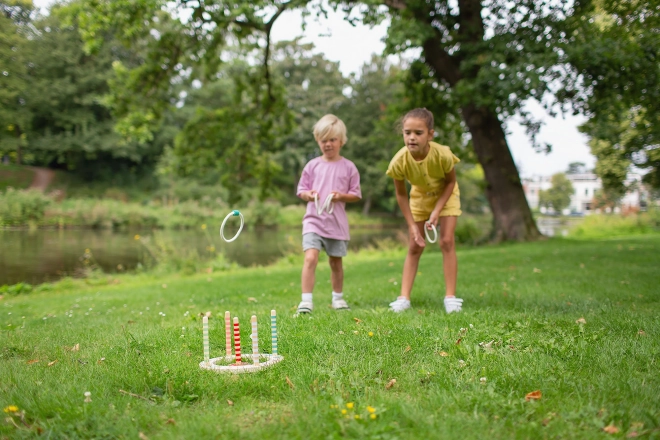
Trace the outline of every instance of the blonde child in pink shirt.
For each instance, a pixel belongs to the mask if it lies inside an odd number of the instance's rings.
[[[359,173],[354,163],[340,155],[341,149],[347,140],[345,124],[334,115],[329,114],[322,117],[314,126],[313,133],[323,155],[308,162],[303,171],[297,190],[298,197],[307,202],[307,209],[303,219],[303,249],[305,256],[301,279],[302,299],[297,309],[297,313],[311,313],[313,309],[312,294],[315,282],[315,272],[320,252],[323,248],[328,255],[331,270],[332,296],[332,308],[336,310],[348,310],[349,306],[343,297],[343,270],[342,259],[347,253],[347,245],[350,238],[348,221],[344,204],[359,201],[361,197]]]

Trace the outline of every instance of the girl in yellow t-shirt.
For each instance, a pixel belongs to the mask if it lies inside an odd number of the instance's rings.
[[[390,311],[401,312],[411,307],[410,297],[420,259],[426,245],[424,228],[432,229],[439,224],[440,246],[443,256],[443,265],[446,289],[444,303],[447,313],[461,311],[463,299],[456,298],[457,264],[454,237],[457,220],[461,213],[458,184],[456,180],[454,165],[460,161],[448,147],[432,142],[434,131],[434,121],[433,114],[425,108],[418,108],[407,113],[402,120],[405,147],[398,151],[389,164],[387,175],[394,179],[397,202],[409,227],[409,248],[404,265],[400,296],[390,304]],[[411,183],[410,200],[406,190],[405,179]]]

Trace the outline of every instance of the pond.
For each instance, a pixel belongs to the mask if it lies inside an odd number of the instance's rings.
[[[0,285],[26,282],[33,284],[54,281],[65,276],[76,276],[83,266],[83,256],[88,248],[96,263],[106,274],[134,270],[139,263],[144,265],[150,258],[143,244],[146,240],[151,242],[158,241],[184,255],[195,253],[202,257],[211,257],[211,246],[229,260],[242,266],[265,265],[273,262],[289,252],[300,250],[301,235],[299,229],[278,230],[268,229],[244,230],[236,241],[229,243],[224,242],[216,231],[189,230],[179,231],[122,231],[82,229],[40,230],[0,230]],[[396,237],[398,229],[351,229],[350,249],[355,250],[374,244],[377,240]],[[225,235],[230,238],[235,232],[227,230]]]

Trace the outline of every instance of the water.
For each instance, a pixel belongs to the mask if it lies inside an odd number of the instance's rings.
[[[556,218],[548,217],[537,218],[537,226],[540,232],[549,237],[558,236],[566,236],[571,228],[581,221],[581,218],[572,218],[558,217]]]
[[[65,276],[75,276],[81,273],[85,253],[88,248],[96,263],[107,274],[134,270],[140,262],[143,266],[152,261],[142,243],[146,240],[151,243],[162,242],[180,255],[197,254],[202,257],[211,257],[212,252],[209,248],[214,245],[216,252],[221,253],[230,261],[242,266],[263,265],[271,263],[290,251],[302,251],[300,246],[301,238],[300,229],[280,230],[244,230],[238,239],[231,243],[225,243],[215,231],[125,231],[74,229],[58,230],[0,230],[0,285],[24,282],[35,284],[57,280]],[[350,249],[355,250],[372,244],[379,239],[394,238],[398,229],[351,230]],[[227,229],[225,235],[230,238],[235,233]]]

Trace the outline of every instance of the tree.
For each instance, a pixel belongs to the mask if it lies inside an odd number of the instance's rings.
[[[539,192],[539,205],[547,208],[549,207],[553,209],[555,213],[561,214],[563,210],[570,205],[571,196],[574,194],[574,189],[570,179],[569,181],[564,173],[556,173],[551,178],[551,187],[547,190],[543,190]]]
[[[589,119],[580,129],[590,137],[589,144],[598,161],[595,172],[602,178],[604,190],[622,194],[627,171],[631,165],[649,171],[643,179],[656,188],[660,188],[660,84],[660,35],[657,31],[660,26],[660,1],[656,0],[621,2],[613,0],[596,0],[594,8],[586,19],[579,22],[574,36],[575,44],[567,48],[567,57],[573,68],[567,88],[574,110],[584,113]],[[586,86],[582,93],[573,85],[579,81]]]
[[[398,53],[413,47],[421,49],[420,62],[428,71],[435,97],[446,107],[447,113],[435,115],[441,120],[461,117],[469,133],[476,156],[484,171],[487,183],[486,192],[493,215],[496,239],[529,240],[540,236],[525,197],[517,170],[506,141],[502,122],[515,113],[524,116],[533,140],[540,126],[523,108],[526,99],[543,100],[545,96],[554,96],[562,103],[580,102],[581,83],[574,81],[557,90],[552,86],[571,76],[564,67],[574,58],[568,56],[571,46],[585,42],[575,30],[592,10],[591,1],[558,2],[551,0],[489,0],[428,1],[424,0],[390,0],[359,2],[338,0],[332,4],[347,11],[362,11],[362,16],[346,15],[371,25],[388,17],[391,21],[387,41],[388,51]],[[99,29],[114,28],[129,42],[138,36],[142,38],[157,27],[161,30],[165,9],[181,14],[185,9],[187,20],[175,20],[152,46],[153,61],[145,63],[125,86],[134,96],[140,96],[140,104],[158,108],[158,102],[140,92],[147,90],[166,90],[178,73],[177,68],[184,59],[197,65],[207,74],[215,72],[224,43],[235,38],[250,49],[261,48],[262,81],[255,89],[253,111],[260,111],[264,127],[273,125],[273,103],[277,101],[270,86],[269,56],[271,52],[270,31],[275,20],[285,9],[300,8],[309,5],[307,0],[245,2],[241,0],[195,2],[155,0],[81,0],[84,34],[90,43],[98,42],[96,36]],[[140,118],[133,118],[134,129],[140,131]],[[262,141],[263,150],[267,155],[271,147]],[[126,114],[139,115],[138,110]]]
[[[570,175],[575,174],[582,174],[587,172],[586,165],[585,163],[581,162],[573,162],[568,164],[568,169],[566,173],[566,174]]]
[[[25,56],[29,42],[31,15],[33,10],[32,1],[14,0],[0,3],[0,67],[0,140],[0,155],[7,153],[14,153],[17,163],[21,164],[23,160],[23,153],[26,143],[26,131],[31,115],[26,105],[26,92],[29,88],[28,73],[28,61]]]

